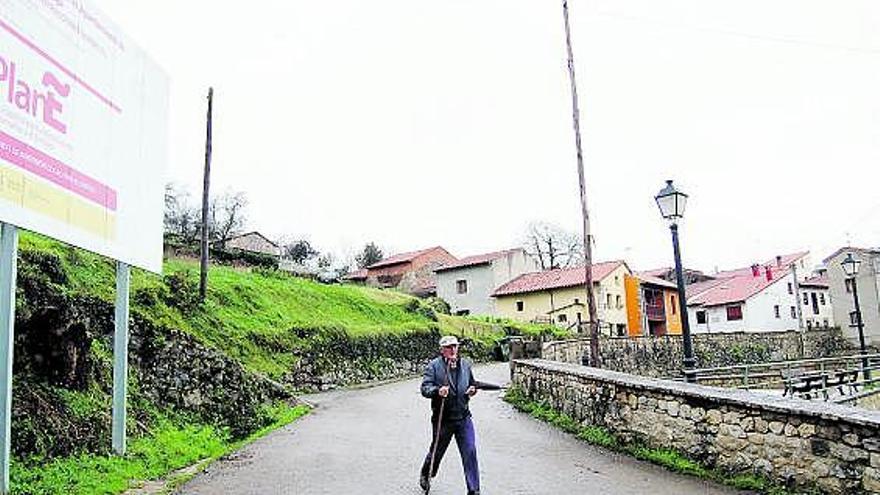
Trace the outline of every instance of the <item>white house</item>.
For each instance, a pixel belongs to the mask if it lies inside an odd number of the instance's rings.
[[[835,326],[834,312],[829,289],[829,280],[826,272],[818,275],[801,282],[800,286],[801,308],[802,306],[803,323],[807,329],[818,328],[827,328]]]
[[[689,322],[693,333],[782,331],[802,328],[799,322],[805,313],[799,314],[800,309],[812,311],[812,296],[807,296],[811,305],[801,307],[798,295],[803,283],[810,275],[809,253],[804,252],[785,256],[779,256],[771,261],[746,268],[721,272],[715,275],[713,280],[693,284],[687,288]],[[817,292],[817,301],[819,301],[818,291],[811,287],[810,292]],[[797,269],[797,282],[794,274]]]
[[[858,331],[856,323],[852,284],[845,276],[840,262],[850,253],[861,263],[856,280],[866,343],[870,345],[880,345],[880,249],[871,249],[847,247],[840,249],[824,260],[827,271],[830,297],[833,304],[834,320],[842,329],[845,336],[853,343],[858,343]]]
[[[495,298],[490,295],[499,287],[522,274],[540,270],[538,263],[520,248],[467,257],[440,267],[435,270],[437,277],[437,296],[450,304],[452,313],[459,315],[497,315]]]

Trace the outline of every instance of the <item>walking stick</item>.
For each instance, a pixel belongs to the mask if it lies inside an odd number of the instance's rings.
[[[442,417],[444,409],[446,397],[442,397],[441,404],[436,423],[436,431],[432,449],[431,458],[425,491],[426,495],[430,492],[431,480],[434,475],[434,468],[436,456],[441,430]],[[447,360],[445,382],[445,386],[449,387],[449,364]]]

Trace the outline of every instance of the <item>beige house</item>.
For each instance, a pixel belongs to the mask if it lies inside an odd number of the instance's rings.
[[[551,322],[563,327],[575,329],[579,320],[585,322],[589,319],[586,305],[585,272],[584,267],[576,267],[523,274],[498,288],[493,294],[496,300],[496,312],[500,316],[524,321]],[[608,335],[627,335],[626,295],[624,278],[632,273],[624,261],[613,261],[592,265],[592,273],[599,326],[602,333]]]
[[[239,250],[279,257],[281,253],[280,246],[263,235],[258,232],[250,232],[244,234],[233,236],[217,243],[221,248],[229,250]]]
[[[841,327],[845,336],[853,343],[859,343],[857,322],[855,312],[852,283],[847,278],[840,263],[851,253],[861,264],[856,281],[866,344],[871,345],[880,345],[880,249],[846,247],[838,250],[824,260],[829,284],[829,295],[832,305],[834,322]]]

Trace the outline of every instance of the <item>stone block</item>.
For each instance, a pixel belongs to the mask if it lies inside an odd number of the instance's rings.
[[[773,421],[769,423],[769,430],[773,433],[777,435],[778,435],[782,434],[785,426],[782,422],[777,421]]]
[[[857,435],[853,433],[848,433],[842,436],[842,438],[843,442],[851,446],[855,446],[859,445],[859,439]]]
[[[754,423],[754,427],[756,432],[761,433],[767,433],[769,430],[769,423],[765,420],[761,418],[755,418]]]
[[[880,469],[880,453],[872,452],[870,455],[870,463],[871,467]]]
[[[799,432],[798,431],[797,427],[794,426],[790,424],[787,424],[784,429],[785,435],[791,437],[797,436]]]
[[[674,401],[666,402],[666,410],[669,415],[673,417],[679,417],[680,407],[679,403]]]
[[[802,423],[798,428],[798,432],[801,437],[807,438],[812,436],[815,434],[816,430],[814,425],[806,423]]]
[[[756,433],[750,433],[746,435],[749,441],[749,442],[755,445],[764,445],[765,441],[764,440],[764,436],[760,434]]]
[[[723,419],[724,423],[731,424],[739,424],[740,420],[742,419],[742,415],[733,411],[731,411],[724,414]]]
[[[851,462],[861,460],[868,460],[868,454],[866,451],[848,446],[837,442],[833,442],[829,444],[830,450],[830,454],[834,457],[841,460]]]
[[[706,415],[706,421],[711,425],[717,425],[721,423],[723,419],[722,415],[721,415],[720,411],[714,409],[708,411]]]
[[[865,472],[862,481],[862,488],[866,491],[870,493],[880,493],[880,470],[870,467],[865,469]]]
[[[746,417],[741,420],[739,425],[744,431],[749,432],[754,431],[754,424],[755,420],[751,417]]]

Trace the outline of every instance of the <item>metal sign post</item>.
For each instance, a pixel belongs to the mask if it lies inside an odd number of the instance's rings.
[[[129,324],[129,301],[130,267],[122,262],[117,262],[114,349],[112,424],[112,446],[115,453],[119,455],[124,455],[126,450],[126,425],[127,413],[126,409],[127,393],[128,361]]]
[[[16,226],[3,222],[0,226],[0,494],[7,495],[10,490],[10,471],[12,376],[14,323],[15,319],[15,297],[18,230]]]

